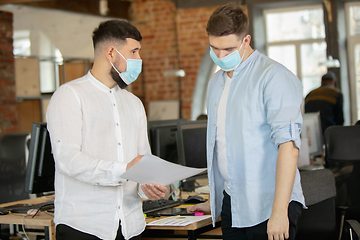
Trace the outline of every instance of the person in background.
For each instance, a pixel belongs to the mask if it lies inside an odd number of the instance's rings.
[[[196,120],[198,121],[201,120],[207,120],[207,115],[205,114],[200,114],[197,118]]]
[[[55,212],[54,221],[56,225],[56,240],[141,239],[140,234],[146,228],[145,220],[142,210],[141,198],[138,193],[144,194],[151,200],[163,198],[167,192],[167,187],[160,185],[155,186],[151,183],[140,186],[134,182],[121,178],[122,174],[137,163],[143,155],[150,152],[147,134],[147,121],[144,108],[140,100],[124,88],[136,80],[142,69],[142,62],[140,54],[142,36],[138,30],[126,21],[116,20],[109,20],[100,24],[93,32],[94,62],[92,69],[84,76],[63,85],[54,93],[47,110],[47,125],[50,135],[52,147],[56,165],[55,182]]]
[[[320,112],[320,116],[322,128],[322,134],[324,134],[326,128],[330,126],[337,125],[343,125],[344,121],[343,114],[343,96],[340,90],[335,87],[336,81],[336,76],[332,71],[328,71],[325,75],[322,76],[321,86],[318,88],[311,91],[305,98],[305,113]]]
[[[191,212],[198,211],[211,212],[214,224],[221,213],[221,226],[224,240],[254,239],[259,240],[273,240],[294,239],[297,227],[297,222],[305,203],[300,182],[300,176],[297,167],[297,160],[300,143],[300,135],[302,119],[300,106],[302,102],[302,84],[296,76],[283,66],[251,48],[250,43],[251,37],[248,33],[249,23],[246,15],[237,3],[228,3],[216,9],[208,21],[206,29],[209,37],[210,55],[213,60],[221,69],[212,76],[207,89],[207,112],[208,116],[207,137],[208,176],[210,192],[210,201],[187,208]]]

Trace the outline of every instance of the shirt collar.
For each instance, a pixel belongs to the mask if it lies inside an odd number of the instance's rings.
[[[241,70],[251,63],[259,54],[260,53],[256,50],[255,50],[245,59],[246,60],[242,62],[234,71],[234,75],[237,75],[239,72]]]
[[[254,50],[253,53],[248,56],[249,57],[245,59],[245,61],[240,64],[239,65],[239,66],[234,69],[233,77],[239,74],[239,72],[253,61],[259,54],[260,53],[256,50]],[[225,78],[225,74],[227,74],[227,73],[221,69],[221,71],[223,71],[223,75]]]
[[[120,89],[117,84],[115,87],[111,88],[111,89],[104,84],[93,76],[90,71],[90,69],[87,74],[87,76],[90,82],[96,87],[102,91],[107,92],[112,91],[116,91]]]

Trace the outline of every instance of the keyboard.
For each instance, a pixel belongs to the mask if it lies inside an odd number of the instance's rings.
[[[143,212],[146,213],[160,210],[177,206],[181,205],[184,202],[182,201],[178,201],[162,199],[158,199],[160,200],[147,200],[143,201]]]
[[[36,204],[17,204],[5,207],[3,207],[12,213],[26,213],[31,209],[38,209],[41,211],[51,210],[54,209],[54,201],[53,200],[49,201],[48,201]]]

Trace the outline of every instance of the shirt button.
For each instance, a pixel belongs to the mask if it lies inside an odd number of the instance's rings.
[[[115,102],[113,105],[114,106],[116,106]]]
[[[217,103],[215,103],[214,105],[216,108],[217,104]]]
[[[216,125],[217,124],[213,124],[214,128]]]
[[[223,87],[225,85],[223,84],[220,86]]]
[[[119,209],[122,207],[118,206],[118,210]]]
[[[119,184],[122,184],[122,181],[119,181]]]
[[[214,145],[212,144],[214,143],[210,143],[210,146]]]
[[[208,162],[208,165],[210,165],[210,162]]]
[[[292,118],[291,121],[294,122],[294,118]]]
[[[116,126],[119,126],[119,123],[116,123]]]
[[[112,93],[111,89],[109,92]]]
[[[118,144],[119,145],[121,145],[120,141]]]

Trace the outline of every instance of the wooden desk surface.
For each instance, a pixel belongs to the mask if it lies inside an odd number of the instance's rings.
[[[50,239],[54,239],[55,227],[52,214],[49,215],[45,213],[41,212],[33,218],[26,214],[15,213],[11,213],[7,215],[0,215],[0,224],[18,224],[22,225],[23,224],[27,226],[36,227],[49,227],[50,235]],[[172,230],[179,231],[186,230],[184,231],[195,230],[212,224],[212,218],[207,218],[194,223],[192,223],[186,226],[147,226],[146,229],[153,230]],[[35,204],[48,201],[51,199],[48,197],[39,197],[41,198],[23,200],[9,203],[0,204],[1,207],[4,207],[16,204]],[[146,218],[146,223],[148,223],[166,217],[161,217],[151,218]],[[181,205],[178,207],[186,207]]]
[[[26,214],[16,213],[12,213],[5,215],[0,215],[0,223],[3,224],[22,224],[34,226],[54,226],[53,220],[53,216],[47,214],[42,212],[41,212],[33,218],[30,216]],[[16,204],[35,204],[48,201],[51,199],[48,197],[39,197],[41,198],[23,200],[9,203],[0,204],[1,207],[4,207]]]

